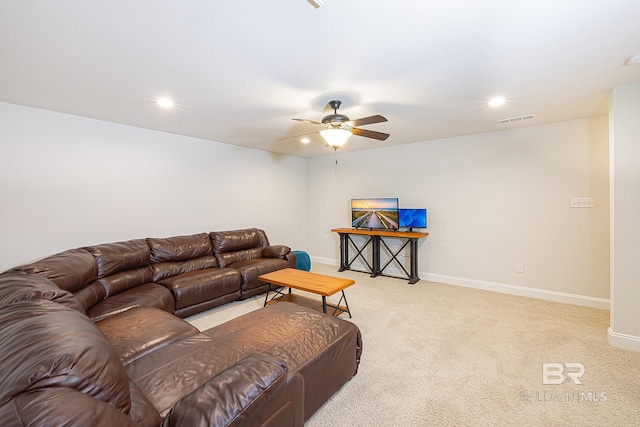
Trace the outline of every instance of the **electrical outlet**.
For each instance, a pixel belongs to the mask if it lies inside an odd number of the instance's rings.
[[[519,273],[524,273],[524,265],[521,263],[516,263],[516,272]]]

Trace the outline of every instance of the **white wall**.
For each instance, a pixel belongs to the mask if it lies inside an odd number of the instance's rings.
[[[608,117],[580,120],[350,153],[338,153],[338,166],[335,172],[333,155],[308,160],[308,250],[316,260],[338,263],[340,242],[330,228],[349,227],[349,202],[351,198],[370,197],[399,197],[401,207],[427,207],[429,237],[420,241],[419,271],[422,278],[600,307],[608,308],[609,286]],[[570,197],[594,197],[595,208],[578,209],[569,207]],[[515,273],[515,263],[524,263],[524,273]]]
[[[339,164],[335,171],[333,154],[308,160],[25,107],[0,103],[0,238],[4,244],[0,253],[0,271],[72,247],[151,236],[166,236],[256,226],[266,230],[272,242],[307,250],[316,260],[336,263],[339,258],[338,238],[329,229],[349,226],[349,200],[358,197],[399,197],[402,207],[425,207],[429,209],[428,237],[420,241],[420,276],[427,279],[608,308],[609,289],[608,120],[603,117],[350,153],[338,153]],[[594,209],[569,209],[569,197],[594,197]],[[524,273],[515,273],[515,263],[524,263]]]
[[[612,220],[611,242],[611,281],[612,285],[611,298],[611,323],[609,331],[609,340],[612,345],[640,351],[640,285],[640,224],[640,146],[639,142],[640,128],[640,84],[636,84],[614,87],[610,105],[612,200],[611,216]]]
[[[0,242],[0,271],[67,249],[86,245],[144,237],[159,237],[249,227],[264,228],[272,243],[281,243],[297,248],[305,247],[306,219],[306,162],[302,159],[219,143],[8,104],[0,103]]]

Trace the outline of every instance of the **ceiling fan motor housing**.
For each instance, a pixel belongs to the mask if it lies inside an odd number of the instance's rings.
[[[337,114],[337,109],[341,106],[341,101],[337,100],[333,100],[328,103],[330,107],[334,110],[334,114],[328,115],[322,118],[322,123],[328,127],[337,128],[345,128],[349,127],[349,123],[350,119],[345,115]]]
[[[328,125],[335,126],[337,127],[342,125],[343,124],[347,124],[350,120],[346,115],[338,114],[331,114],[331,115],[324,116],[322,120],[322,124]]]

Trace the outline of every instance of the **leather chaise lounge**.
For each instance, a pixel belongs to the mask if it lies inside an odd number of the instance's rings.
[[[206,331],[200,331],[181,318],[267,291],[257,277],[269,271],[295,266],[295,256],[286,245],[270,245],[264,231],[255,228],[163,238],[139,239],[69,250],[0,274],[0,426],[300,426],[357,372],[362,346],[360,331],[353,323],[285,302],[261,308]]]

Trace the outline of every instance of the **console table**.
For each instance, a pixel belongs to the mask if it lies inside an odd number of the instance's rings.
[[[356,259],[360,258],[368,268],[372,277],[383,276],[387,276],[384,271],[394,260],[398,266],[403,270],[409,280],[409,284],[414,284],[420,280],[418,273],[418,239],[428,236],[428,233],[408,231],[398,231],[378,230],[343,228],[339,228],[330,230],[339,234],[340,238],[340,266],[339,271],[350,270],[350,266]],[[404,243],[397,251],[393,252],[383,239],[390,238],[407,239]],[[410,267],[409,272],[397,257],[407,245],[409,245]],[[369,237],[367,241],[359,248],[353,240],[350,235],[361,235]],[[381,247],[384,247],[391,257],[385,265],[381,267],[380,259]],[[363,251],[371,244],[371,262],[364,256]],[[357,251],[352,260],[349,256],[349,244],[352,244]]]

